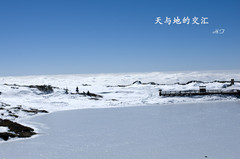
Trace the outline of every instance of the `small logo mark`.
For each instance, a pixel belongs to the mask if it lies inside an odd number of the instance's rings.
[[[225,30],[226,29],[217,29],[213,31],[212,34],[224,34]]]

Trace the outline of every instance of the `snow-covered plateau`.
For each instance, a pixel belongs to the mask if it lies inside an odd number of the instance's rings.
[[[214,159],[235,159],[240,156],[238,149],[240,145],[239,137],[240,129],[239,121],[240,117],[239,96],[212,95],[185,97],[169,97],[159,96],[159,90],[168,91],[199,90],[199,86],[206,86],[207,90],[240,90],[240,71],[199,71],[197,72],[163,72],[141,73],[103,74],[65,75],[26,76],[18,77],[0,77],[0,132],[1,136],[0,143],[0,158],[8,159],[55,158],[84,158],[88,159],[101,158],[143,158],[156,159],[160,158],[179,159],[201,159],[205,158]],[[19,139],[26,136],[30,137],[35,132],[39,134],[25,140]],[[235,80],[234,84],[230,83],[231,78]],[[35,114],[45,114],[51,112],[45,116]],[[30,127],[22,127],[19,123]],[[79,93],[75,93],[78,86]],[[24,134],[21,130],[27,130]]]
[[[240,71],[198,71],[196,72],[163,72],[141,73],[129,73],[107,74],[90,74],[68,75],[21,76],[13,77],[0,77],[0,108],[1,106],[0,113],[1,119],[20,120],[35,113],[30,110],[45,110],[49,112],[53,112],[65,110],[93,108],[108,108],[117,107],[140,106],[156,104],[194,103],[214,101],[239,101],[239,98],[232,96],[221,96],[217,95],[188,97],[165,97],[159,96],[159,89],[166,90],[198,90],[200,86],[204,85],[211,90],[217,90],[240,89],[240,83],[237,82],[233,85],[229,86],[231,79],[235,79],[235,81],[240,81]],[[51,85],[53,88],[53,92],[45,93],[35,87],[37,85]],[[89,91],[92,93],[102,96],[102,98],[94,98],[89,96],[85,96],[81,94],[76,94],[76,87],[78,87],[80,93]],[[230,81],[224,83],[216,81]],[[68,94],[66,94],[66,89],[68,89]],[[20,109],[26,111],[19,111]]]

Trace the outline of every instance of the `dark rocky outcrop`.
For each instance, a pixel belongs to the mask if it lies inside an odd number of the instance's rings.
[[[13,113],[10,113],[9,116],[11,117],[18,118],[19,116]]]
[[[35,113],[33,114],[42,113],[48,113],[48,111],[44,110],[42,110],[30,108],[29,110],[25,109],[21,110],[28,113]]]
[[[0,133],[0,138],[1,138],[6,141],[7,140],[10,138],[14,138],[16,137],[23,138],[30,137],[36,134],[34,131],[35,130],[31,128],[20,124],[6,119],[5,120],[1,119],[0,120],[0,126],[7,127],[8,127],[9,131],[10,132],[6,132]]]
[[[5,110],[5,113],[1,113],[0,115],[2,116],[9,117],[7,116],[11,117],[16,118],[20,117],[18,115],[19,112],[22,112],[29,113],[29,115],[34,115],[40,113],[48,113],[48,111],[44,110],[36,109],[32,108],[26,109],[25,107],[25,109],[21,106],[23,105],[18,105],[14,107],[10,107],[10,105],[5,103],[0,103],[0,110]]]
[[[82,86],[92,86],[89,84],[82,84]]]
[[[142,82],[140,81],[135,81],[131,84],[142,84]]]
[[[55,91],[53,90],[54,88],[59,89],[58,87],[54,87],[50,85],[24,85],[10,84],[6,84],[6,83],[3,85],[9,86],[14,89],[18,89],[18,87],[22,87],[35,88],[44,93],[52,93]]]
[[[44,93],[53,93],[53,87],[50,85],[30,85],[29,88],[36,88],[40,91]]]
[[[191,81],[186,82],[188,83],[183,84],[181,85],[186,85],[192,83],[205,83],[202,81],[193,80]]]
[[[0,139],[2,139],[6,141],[10,139],[10,138],[14,138],[18,137],[19,138],[23,138],[30,137],[36,134],[32,128],[25,126],[7,119],[0,119],[0,127],[6,127],[8,128],[8,132],[1,132],[0,135]],[[18,113],[21,112],[29,113],[29,115],[34,115],[40,113],[49,113],[45,110],[41,110],[32,108],[26,109],[23,108],[22,105],[18,105],[14,107],[11,107],[11,105],[4,103],[0,102],[0,110],[5,110],[5,113],[1,113],[0,115],[5,117],[18,118]]]
[[[4,133],[0,133],[0,138],[6,141],[10,138],[14,138],[18,136],[17,135],[12,133],[6,132],[2,132]]]
[[[106,87],[127,87],[135,84],[142,85],[160,85],[160,84],[153,82],[144,83],[140,81],[136,80],[138,81],[135,81],[131,84],[127,85],[123,85],[109,86]],[[161,83],[161,85],[162,85],[162,84]]]
[[[10,106],[11,105],[6,103],[0,102],[1,106],[4,107]]]
[[[90,93],[88,90],[86,94],[86,92],[80,93],[71,93],[72,95],[76,94],[84,96],[93,97],[96,101],[95,97],[96,98],[103,98],[103,96],[93,93]],[[92,99],[92,98],[91,97],[91,99]],[[97,100],[98,100],[99,99],[97,99]]]
[[[110,86],[111,85],[105,87],[127,87],[132,85],[122,85]]]
[[[103,96],[93,93],[90,93],[89,90],[86,94],[85,92],[86,95],[91,97],[102,98]]]

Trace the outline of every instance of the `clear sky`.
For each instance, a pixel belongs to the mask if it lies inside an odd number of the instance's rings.
[[[106,73],[129,72],[176,71],[203,70],[228,70],[240,68],[240,22],[239,18],[240,12],[240,2],[237,0],[194,0],[183,1],[177,0],[167,0],[165,1],[157,0],[67,0],[0,0],[0,76],[19,75],[52,74]],[[190,19],[194,17],[208,17],[208,24],[203,25],[183,24],[154,24],[157,17],[161,17],[164,23],[166,16],[172,19],[177,16],[181,19],[188,16]],[[225,29],[224,34],[213,34],[212,32],[217,29]]]

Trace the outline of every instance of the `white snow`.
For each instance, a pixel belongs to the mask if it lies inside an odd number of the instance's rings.
[[[24,108],[31,108],[44,109],[50,112],[65,110],[91,108],[102,108],[123,107],[140,105],[159,104],[184,103],[191,103],[211,101],[239,101],[239,99],[234,97],[226,96],[225,97],[219,96],[189,97],[161,97],[158,95],[159,89],[166,90],[187,90],[191,89],[196,90],[203,84],[196,82],[185,85],[179,85],[174,83],[178,82],[183,83],[193,80],[208,82],[217,80],[222,81],[229,81],[233,79],[240,81],[240,71],[199,71],[197,72],[163,72],[141,73],[102,74],[65,75],[55,75],[12,77],[0,77],[0,92],[3,92],[0,96],[0,102],[10,104],[10,107],[15,107],[20,105]],[[5,84],[32,85],[51,85],[55,87],[59,87],[59,89],[54,89],[54,93],[48,94],[41,94],[41,92],[34,88],[20,87],[14,87],[3,85]],[[70,92],[75,92],[77,85],[80,92],[85,91],[85,92],[89,91],[103,96],[103,98],[99,100],[89,100],[89,97],[85,97],[76,95],[64,94],[64,88],[68,88]],[[225,88],[229,83],[220,83],[214,82],[214,83],[206,83],[207,89],[221,89],[225,90],[230,89],[240,89],[240,82],[230,87]],[[145,83],[152,82],[162,84],[175,84],[174,85],[150,85],[152,84],[142,85],[137,83],[132,85],[133,82],[138,80]],[[0,110],[1,118],[12,118],[6,115],[8,114],[6,110]],[[18,112],[15,113],[19,115],[19,119],[27,117],[26,113]],[[117,85],[130,85],[125,87],[117,87]],[[87,84],[87,87],[82,85]]]
[[[84,158],[88,159],[103,158],[127,159],[134,158],[143,159],[147,158],[156,159],[162,158],[181,159],[202,159],[206,156],[210,159],[237,159],[240,155],[239,151],[240,143],[239,137],[240,131],[240,99],[232,96],[220,96],[216,95],[212,96],[196,97],[160,97],[157,90],[197,90],[203,83],[193,82],[186,85],[173,84],[178,82],[183,83],[194,80],[208,82],[204,84],[209,89],[219,89],[223,90],[234,89],[240,89],[240,83],[227,87],[230,83],[220,83],[211,81],[229,81],[233,79],[240,82],[240,71],[204,71],[199,72],[164,72],[142,73],[108,74],[78,75],[56,75],[13,77],[0,77],[0,113],[1,119],[6,119],[16,120],[24,125],[33,127],[39,134],[27,140],[17,139],[10,139],[10,141],[0,143],[0,158],[12,159],[49,158],[56,159],[67,158]],[[80,91],[89,91],[104,96],[99,100],[91,100],[87,97],[77,95],[65,94],[64,88],[67,88],[74,93],[77,85]],[[49,94],[43,94],[35,88],[31,88],[5,85],[5,84],[30,85],[51,85],[58,88],[54,88],[54,92]],[[29,113],[15,109],[14,107],[20,107],[23,109],[28,109],[33,108],[46,110],[53,113],[29,119]],[[154,85],[148,84],[132,83],[137,80],[145,83],[152,82],[169,85]],[[0,132],[5,132],[9,130],[5,127],[0,127]],[[86,108],[113,108],[111,109],[84,109]],[[65,111],[61,110],[71,110],[73,109],[83,109],[85,110]],[[16,119],[9,114],[19,115]],[[125,87],[118,87],[118,85],[129,85]],[[128,108],[121,108],[119,107],[137,106]]]
[[[9,131],[8,127],[4,127],[0,126],[0,133],[4,132],[8,132]]]
[[[32,118],[30,124],[41,123],[46,124],[45,127],[39,126],[40,136],[26,140],[16,140],[13,142],[5,142],[0,144],[0,158],[13,159],[30,159],[34,158],[43,159],[64,159],[68,158],[75,159],[94,159],[98,158],[105,159],[192,159],[204,159],[206,155],[208,159],[237,159],[240,155],[239,146],[240,148],[240,102],[216,102],[204,104],[178,104],[170,105],[122,108],[106,109],[92,109],[58,112],[34,118]]]

